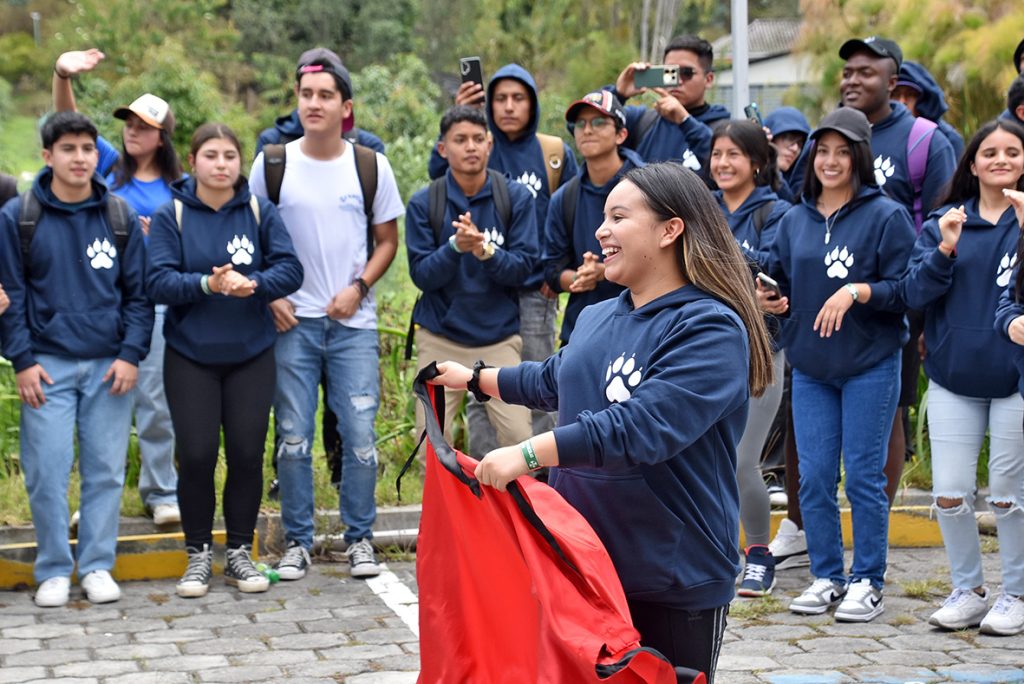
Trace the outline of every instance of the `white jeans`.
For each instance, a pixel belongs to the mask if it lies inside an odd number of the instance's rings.
[[[989,504],[1010,503],[1009,508],[992,505],[996,520],[1004,589],[1012,595],[1024,595],[1024,430],[1024,399],[1017,393],[1005,398],[981,399],[954,394],[931,380],[929,384],[927,413],[932,457],[933,493],[934,498],[962,499],[962,503],[952,508],[935,507],[950,564],[953,586],[966,589],[980,586],[984,583],[978,532],[973,505],[977,482],[977,470],[979,454],[986,432],[990,434],[989,463]]]

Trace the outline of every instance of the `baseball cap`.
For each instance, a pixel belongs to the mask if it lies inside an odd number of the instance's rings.
[[[1014,52],[1013,61],[1017,72],[1020,73],[1021,67],[1022,57],[1024,57],[1024,38],[1018,44]]]
[[[863,112],[851,107],[841,107],[828,114],[820,121],[819,125],[811,134],[811,139],[816,139],[828,131],[836,131],[852,142],[871,142],[871,126]]]
[[[876,36],[872,36],[864,39],[852,39],[845,42],[839,50],[839,56],[843,59],[848,59],[858,51],[868,51],[880,57],[892,59],[896,64],[898,69],[902,66],[903,58],[902,50],[896,42]]]
[[[145,93],[126,106],[116,109],[113,114],[117,118],[124,120],[128,118],[129,114],[133,113],[150,126],[167,131],[168,134],[173,134],[175,123],[175,118],[167,102],[161,98],[150,93]]]
[[[582,107],[589,106],[616,120],[622,128],[626,126],[626,116],[623,108],[616,97],[608,90],[598,90],[587,94],[570,105],[566,111],[565,116],[566,121],[570,123],[575,122]]]
[[[296,81],[300,80],[303,74],[323,72],[331,74],[340,79],[342,99],[350,101],[353,97],[353,89],[350,74],[336,53],[326,48],[318,47],[303,52],[299,58],[296,69]],[[354,113],[343,121],[343,132],[349,132],[354,127]]]

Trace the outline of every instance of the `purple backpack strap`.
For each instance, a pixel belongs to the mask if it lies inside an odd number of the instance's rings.
[[[912,212],[917,234],[921,232],[923,222],[922,191],[927,168],[927,159],[932,137],[937,128],[937,124],[927,119],[916,117],[907,141],[907,163],[909,176],[913,191],[914,203]]]

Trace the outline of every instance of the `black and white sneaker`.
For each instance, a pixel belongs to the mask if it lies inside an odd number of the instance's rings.
[[[281,580],[292,581],[302,579],[306,575],[308,566],[312,563],[309,553],[300,543],[292,541],[283,555],[275,566]]]
[[[842,583],[834,582],[826,578],[817,578],[802,594],[791,601],[788,609],[792,612],[807,615],[819,615],[825,613],[830,607],[839,603],[847,593],[847,589]]]
[[[201,597],[207,594],[212,574],[212,555],[209,545],[204,544],[201,550],[194,547],[185,547],[188,554],[188,566],[176,586],[176,592],[178,596],[188,598]]]
[[[351,576],[358,578],[365,578],[378,576],[381,571],[381,566],[377,563],[373,547],[369,540],[363,539],[350,545],[346,551],[346,555],[349,559]]]
[[[252,561],[250,547],[244,545],[237,548],[227,550],[224,571],[225,580],[228,585],[235,586],[243,593],[256,593],[268,591],[270,583],[269,579],[256,569]]]
[[[846,595],[837,608],[834,615],[837,621],[856,622],[867,622],[874,619],[884,611],[884,606],[882,590],[873,586],[870,579],[862,578],[849,584]]]

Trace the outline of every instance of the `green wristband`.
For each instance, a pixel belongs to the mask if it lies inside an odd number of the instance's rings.
[[[207,295],[212,295],[213,293],[208,284],[209,278],[208,274],[201,277],[200,283],[202,291]]]
[[[534,449],[530,440],[525,440],[520,446],[524,458],[529,470],[532,471],[540,469],[542,467],[538,460]]]

